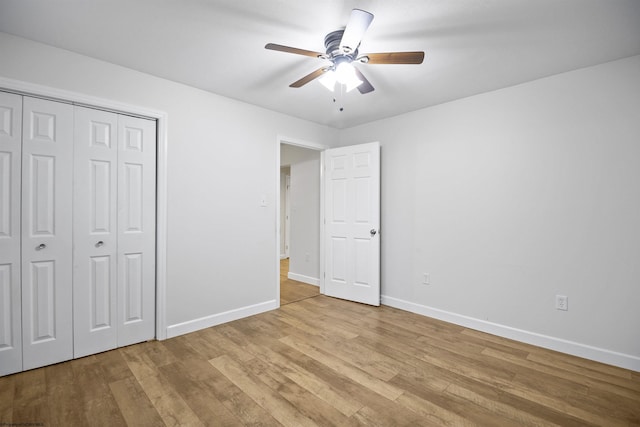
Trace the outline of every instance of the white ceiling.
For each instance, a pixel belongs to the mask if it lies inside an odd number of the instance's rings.
[[[229,0],[0,0],[0,31],[24,37],[277,111],[337,128],[343,128],[579,68],[640,54],[640,0]],[[322,60],[263,49],[270,42],[322,52],[325,34],[345,26],[352,8],[364,9],[376,15],[361,45],[360,53],[421,50],[427,53],[422,65],[357,65],[377,90],[363,96],[356,90],[333,102],[333,95],[316,80],[299,89],[288,88],[289,84],[321,66]]]

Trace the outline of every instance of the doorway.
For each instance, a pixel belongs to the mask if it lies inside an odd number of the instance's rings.
[[[278,191],[278,227],[279,231],[278,248],[278,294],[281,305],[318,295],[320,291],[320,230],[321,176],[321,150],[325,148],[317,145],[292,141],[280,138],[278,146],[279,150],[278,166],[279,176]]]

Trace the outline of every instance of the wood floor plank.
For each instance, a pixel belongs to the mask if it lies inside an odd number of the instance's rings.
[[[354,414],[365,405],[336,389],[326,382],[296,363],[296,358],[288,357],[278,352],[278,344],[274,343],[267,346],[259,346],[252,344],[248,345],[248,350],[257,358],[269,363],[269,365],[277,368],[281,374],[323,401],[329,404],[340,412],[348,417]]]
[[[96,357],[96,359],[102,368],[105,380],[108,383],[127,378],[130,378],[134,376],[122,354],[119,349],[112,350],[102,353]]]
[[[286,313],[306,324],[312,328],[305,328],[309,330],[321,331],[315,326],[320,323],[326,326],[320,330],[330,338],[334,336],[346,339],[356,338],[359,334],[359,331],[348,330],[341,323],[327,322],[327,315],[315,315],[300,304],[295,304],[282,308],[281,312]]]
[[[310,393],[304,388],[291,381],[284,384],[279,388],[278,393],[291,403],[304,416],[310,419],[319,426],[337,426],[346,427],[359,425],[355,418],[351,418],[338,411],[335,406],[320,399],[315,395]]]
[[[431,402],[430,400],[421,398],[410,393],[404,393],[403,395],[399,396],[397,400],[399,404],[416,413],[423,417],[428,422],[434,425],[469,426],[476,426],[477,424],[469,419],[447,410]]]
[[[184,362],[186,369],[180,371],[182,375],[196,383],[204,390],[206,394],[214,397],[217,401],[221,402],[228,411],[241,421],[242,425],[253,426],[263,425],[266,426],[275,426],[280,425],[271,415],[261,407],[211,364],[207,360],[197,359],[189,359]],[[228,425],[234,425],[234,421],[230,421]],[[211,402],[215,405],[215,401]]]
[[[566,398],[570,402],[580,401],[588,404],[593,411],[607,410],[615,403],[615,411],[609,413],[611,417],[618,418],[628,418],[633,419],[637,414],[637,407],[640,395],[636,392],[617,385],[621,382],[626,383],[627,381],[617,377],[612,379],[613,383],[605,383],[601,381],[592,379],[593,373],[587,369],[577,373],[574,369],[568,370],[560,366],[551,366],[530,361],[524,361],[488,348],[485,352],[503,361],[521,366],[524,373],[527,369],[530,373],[530,377],[534,377],[536,382],[543,378],[545,383],[553,382],[553,393],[558,393]],[[558,387],[559,381],[565,381],[564,389],[570,392]]]
[[[159,342],[149,342],[0,378],[0,424],[32,422],[48,425],[133,426],[146,425],[267,426],[298,425],[375,426],[485,425],[508,426],[640,426],[640,373],[575,357],[461,327],[389,307],[372,307],[320,295],[287,304],[279,309]]]
[[[213,366],[208,361],[200,359],[188,359],[173,365],[168,365],[161,368],[164,372],[174,367],[173,373],[175,382],[184,381],[189,381],[188,385],[182,384],[182,391],[187,386],[187,393],[182,393],[184,397],[196,393],[197,397],[194,404],[189,398],[188,402],[201,419],[205,422],[210,417],[209,410],[219,417],[212,423],[206,425],[217,425],[234,426],[238,423],[245,425],[280,425],[269,413],[259,406]],[[201,404],[205,406],[208,410],[202,408]]]
[[[208,360],[219,356],[225,354],[228,350],[225,349],[224,343],[218,342],[217,334],[214,338],[210,327],[184,336],[173,338],[167,341],[182,341],[181,345],[176,347],[170,347],[173,349],[181,349],[177,354],[174,350],[174,354],[178,357],[185,356],[189,353],[197,352],[206,360]],[[168,346],[173,343],[167,343]]]
[[[298,427],[315,426],[315,423],[301,413],[290,403],[253,376],[249,374],[236,362],[228,356],[221,356],[217,358],[209,361],[214,366],[264,409],[273,415],[273,417],[285,426]]]
[[[72,403],[81,407],[86,418],[95,425],[105,426],[114,425],[126,425],[125,420],[108,384],[102,364],[99,356],[89,356],[69,362],[74,374],[74,383],[80,392],[80,398]]]
[[[306,376],[298,375],[295,369],[291,369],[291,362],[284,365],[276,365],[257,358],[255,361],[246,367],[249,371],[264,383],[292,404],[299,412],[319,425],[349,426],[357,424],[353,418],[348,418],[356,411],[350,412],[346,415],[339,411],[341,400],[326,399],[319,398],[319,393],[309,393],[309,380]],[[263,355],[265,348],[261,347],[260,355]],[[299,385],[303,383],[306,387]]]
[[[252,357],[247,355],[246,351],[242,347],[242,340],[238,343],[235,342],[222,332],[226,332],[225,326],[224,324],[214,328],[209,328],[203,331],[202,332],[202,337],[212,345],[220,349],[224,349],[223,355],[230,355],[237,360],[245,362],[251,359]]]
[[[576,419],[572,420],[565,416],[560,417],[552,421],[542,416],[543,414],[550,418],[554,418],[548,414],[553,413],[538,405],[534,405],[523,399],[519,399],[504,393],[498,397],[494,394],[485,395],[454,383],[452,383],[446,390],[446,395],[453,395],[459,398],[467,400],[478,406],[483,407],[507,420],[511,420],[515,425],[524,426],[561,426],[566,427],[575,426],[577,427],[585,424],[581,421]]]
[[[599,364],[595,364],[591,361],[582,361],[573,360],[569,362],[565,360],[559,360],[556,356],[547,354],[530,354],[526,359],[539,365],[545,365],[549,367],[554,368],[554,372],[566,372],[570,375],[577,374],[583,377],[594,380],[590,384],[594,385],[610,384],[620,388],[629,390],[633,392],[634,396],[640,396],[640,381],[632,379],[628,371],[621,371],[621,369],[616,367],[610,367],[611,369],[604,368]]]
[[[134,379],[127,378],[110,383],[109,386],[124,419],[129,426],[145,426],[154,427],[166,425],[139,383]]]
[[[151,375],[143,378],[139,383],[160,416],[166,426],[178,426],[182,425],[193,426],[205,426],[202,422],[171,384],[165,379],[163,375]]]
[[[145,354],[153,363],[156,367],[160,367],[168,364],[173,363],[177,360],[174,354],[169,351],[164,344],[164,341],[149,341],[135,345],[136,349],[140,352]]]
[[[46,380],[44,368],[39,368],[15,375],[12,422],[15,423],[43,423],[50,419],[50,412],[47,404],[46,391]]]
[[[386,382],[375,377],[335,356],[306,343],[299,339],[290,336],[279,340],[282,342],[318,361],[338,373],[345,376],[354,381],[390,400],[395,400],[398,396],[402,394],[402,390],[395,387]]]
[[[315,347],[326,351],[348,363],[381,380],[387,381],[395,376],[398,372],[390,361],[378,352],[372,352],[366,351],[354,340],[358,337],[350,340],[338,338],[334,340],[325,340],[316,336],[310,335],[303,331],[293,331],[290,336],[300,338],[305,342]]]
[[[406,391],[399,402],[407,404],[411,407],[419,400],[423,400],[429,403],[429,411],[437,415],[437,417],[447,423],[460,424],[462,418],[478,425],[499,425],[507,423],[510,417],[518,415],[521,419],[531,419],[534,417],[526,417],[516,411],[508,414],[496,411],[493,405],[478,405],[476,401],[465,398],[453,393],[448,393],[448,390],[455,388],[455,383],[450,384],[444,392],[440,392],[429,387],[428,384],[420,384],[410,378],[399,375],[390,382]],[[402,399],[405,397],[411,397],[408,401]]]
[[[243,332],[247,338],[266,336],[277,339],[290,335],[291,327],[273,316],[268,316],[269,313],[265,313],[266,315],[260,318],[254,317],[247,319],[247,321],[240,324],[240,323],[234,326]]]
[[[231,413],[228,409],[216,396],[207,385],[205,380],[206,374],[198,369],[203,368],[203,364],[195,364],[190,360],[185,360],[161,367],[161,371],[169,383],[189,406],[203,424],[207,426],[242,426],[241,420]]]
[[[73,370],[70,363],[62,363],[45,367],[46,384],[47,388],[47,400],[50,418],[47,422],[52,425],[88,425],[89,421],[82,405],[77,403],[82,402],[82,394],[79,388],[74,387],[75,378]]]
[[[8,376],[0,377],[0,424],[9,425],[13,422],[13,411],[15,387],[15,375],[10,375]]]
[[[142,380],[146,376],[158,375],[158,367],[149,356],[146,352],[143,351],[142,345],[133,345],[119,349],[130,370],[138,381]]]

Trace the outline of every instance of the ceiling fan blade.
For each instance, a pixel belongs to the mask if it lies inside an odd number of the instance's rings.
[[[298,88],[321,76],[323,74],[328,70],[326,67],[321,67],[323,68],[318,69],[307,75],[295,82],[289,85],[290,87],[294,88]]]
[[[359,9],[353,9],[343,34],[340,44],[341,49],[346,53],[354,52],[358,47],[366,31],[374,18],[373,14]]]
[[[356,75],[363,83],[361,84],[357,87],[359,91],[361,94],[365,94],[373,91],[375,89],[374,88],[371,84],[358,69],[354,67]]]
[[[321,58],[325,56],[323,53],[306,50],[277,44],[271,43],[265,45],[266,49],[284,52],[313,57],[316,58]]]
[[[378,53],[364,54],[362,58],[368,57],[368,61],[361,61],[370,64],[420,64],[423,62],[425,54],[421,51],[416,51],[412,52],[400,52]]]

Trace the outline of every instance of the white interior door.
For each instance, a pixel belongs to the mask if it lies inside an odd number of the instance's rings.
[[[0,92],[0,376],[22,371],[21,306],[21,229],[20,202],[22,125],[22,96]]]
[[[74,156],[74,228],[73,232],[74,248],[73,292],[74,322],[74,357],[80,357],[112,349],[117,346],[117,290],[117,209],[117,128],[118,118],[116,114],[83,107],[75,107]]]
[[[380,213],[380,147],[378,142],[326,150],[324,158],[325,162],[325,203],[324,207],[325,225],[325,264],[324,291],[326,295],[377,306],[380,305],[380,239],[379,235]]]
[[[155,337],[155,234],[156,130],[155,121],[127,116],[118,116],[118,247],[118,346],[123,346],[151,339]]]
[[[73,109],[71,105],[39,99],[23,97],[22,189],[22,308],[23,368],[26,370],[70,359],[73,355],[72,292],[72,183],[73,157]]]

